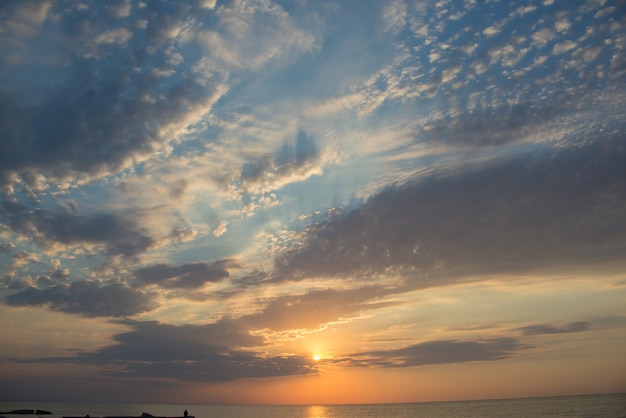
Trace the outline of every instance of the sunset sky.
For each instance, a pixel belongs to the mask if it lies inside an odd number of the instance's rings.
[[[392,0],[39,1],[0,2],[0,400],[310,404],[400,402],[626,392],[626,1]]]

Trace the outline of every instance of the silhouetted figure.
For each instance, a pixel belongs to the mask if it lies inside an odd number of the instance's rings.
[[[183,416],[186,417],[188,417],[188,412],[186,408],[184,411],[184,412]]]

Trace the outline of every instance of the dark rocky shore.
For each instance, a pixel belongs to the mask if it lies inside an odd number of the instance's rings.
[[[44,410],[34,409],[16,409],[10,411],[0,412],[0,418],[8,418],[3,415],[52,415],[52,412]],[[196,418],[190,415],[185,415],[181,417],[165,417],[155,416],[144,412],[139,416],[113,416],[101,417],[104,418]],[[80,416],[63,416],[63,418],[101,418],[99,417],[92,417],[88,414]]]

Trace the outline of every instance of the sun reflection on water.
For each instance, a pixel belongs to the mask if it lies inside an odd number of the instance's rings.
[[[326,407],[317,405],[315,406],[308,406],[306,412],[306,417],[309,418],[327,418],[328,416],[328,411]]]

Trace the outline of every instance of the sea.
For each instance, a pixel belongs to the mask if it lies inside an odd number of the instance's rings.
[[[333,405],[265,406],[143,404],[103,404],[81,403],[39,402],[0,402],[0,411],[4,412],[16,409],[38,409],[52,412],[52,415],[22,415],[0,414],[8,418],[25,418],[34,417],[61,418],[65,416],[83,417],[140,416],[143,412],[156,416],[182,416],[185,409],[195,418],[384,418],[388,417],[401,418],[419,418],[462,417],[467,418],[514,417],[566,417],[570,418],[595,417],[626,418],[626,394],[606,394],[604,395],[589,395],[511,399],[443,402],[403,403],[393,404]]]

